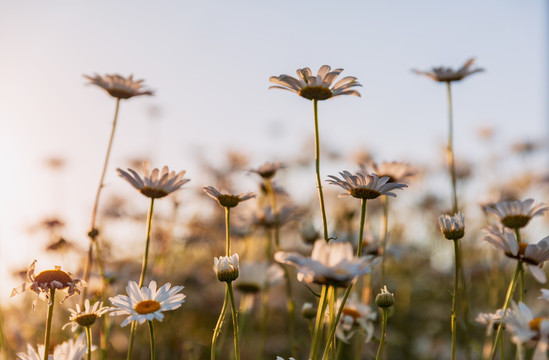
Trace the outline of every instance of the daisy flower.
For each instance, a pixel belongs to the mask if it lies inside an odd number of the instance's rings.
[[[38,345],[38,350],[35,349],[32,345],[28,344],[27,345],[27,351],[26,353],[22,352],[17,353],[16,355],[18,360],[43,360],[43,356],[39,354],[44,354],[44,345]],[[53,355],[49,355],[47,360],[52,360],[54,359]]]
[[[520,344],[530,340],[540,340],[547,343],[549,334],[549,319],[538,317],[536,318],[530,308],[522,302],[517,305],[513,300],[512,305],[512,309],[509,313],[506,320],[507,327],[512,334],[512,342]]]
[[[281,280],[283,276],[283,271],[278,264],[273,264],[269,266],[268,262],[265,261],[261,262],[246,262],[239,265],[239,276],[234,284],[235,288],[243,293],[254,294],[264,289],[267,284],[272,285]]]
[[[130,315],[121,323],[121,328],[133,321],[138,321],[139,324],[156,319],[161,322],[164,317],[163,311],[167,311],[174,310],[180,307],[186,296],[183,294],[178,294],[183,288],[183,286],[176,286],[172,288],[170,283],[167,283],[158,289],[156,281],[151,281],[148,287],[139,288],[137,283],[129,280],[126,291],[129,296],[122,295],[118,295],[109,299],[115,307],[111,313],[111,316],[122,315]]]
[[[227,193],[222,193],[215,188],[211,186],[206,186],[208,187],[203,187],[203,191],[210,197],[217,201],[220,206],[227,208],[231,208],[236,207],[239,203],[256,197],[255,193],[249,192],[245,194],[240,194],[236,195]]]
[[[486,207],[486,211],[490,213],[494,216],[505,226],[514,229],[518,229],[526,226],[533,216],[539,216],[549,209],[545,204],[536,204],[535,199],[528,199],[524,201],[502,201]]]
[[[464,215],[460,212],[459,212],[453,216],[447,215],[441,215],[438,219],[438,223],[441,231],[445,238],[449,240],[456,240],[460,239],[464,236],[465,230]]]
[[[355,333],[362,330],[366,335],[365,342],[369,342],[372,338],[374,331],[374,326],[373,322],[376,320],[377,314],[376,312],[372,311],[371,307],[359,301],[356,293],[353,293],[343,306],[342,314],[336,329],[336,336],[344,342],[348,343]],[[340,298],[337,302],[336,309],[340,308],[342,299]]]
[[[238,254],[233,254],[232,256],[214,257],[214,270],[217,276],[219,281],[224,282],[231,282],[237,279],[239,275],[239,258]]]
[[[111,310],[109,307],[102,307],[103,303],[100,301],[96,302],[93,306],[90,306],[90,302],[87,298],[85,301],[84,309],[80,308],[79,304],[76,304],[76,309],[68,309],[71,313],[69,317],[70,322],[66,323],[63,327],[63,329],[68,326],[71,326],[71,331],[76,331],[79,326],[84,327],[89,327],[94,324],[96,320],[106,313]]]
[[[273,257],[278,262],[291,265],[296,267],[298,272],[297,277],[299,281],[303,281],[307,283],[315,283],[323,285],[331,285],[341,287],[347,287],[357,276],[370,272],[372,266],[376,263],[378,259],[374,260],[372,256],[354,257],[352,245],[348,242],[317,240],[314,245],[311,257],[305,257],[298,253],[276,252]]]
[[[257,168],[253,169],[250,170],[250,172],[256,173],[264,179],[271,179],[275,175],[277,171],[284,168],[285,167],[283,163],[279,162],[266,162],[266,163]]]
[[[368,163],[368,167],[376,174],[381,178],[385,176],[389,177],[388,183],[404,182],[408,178],[416,174],[411,166],[407,163],[394,161],[390,162],[384,162],[378,163],[371,161]]]
[[[505,312],[503,309],[499,309],[494,313],[479,313],[475,319],[476,322],[483,324],[487,326],[486,334],[491,335],[494,329],[500,324],[504,322],[504,318]]]
[[[35,275],[35,265],[38,260],[34,260],[27,270],[27,278],[28,282],[22,284],[18,287],[12,290],[11,297],[21,293],[27,290],[35,292],[37,296],[33,303],[33,311],[35,307],[37,299],[39,298],[45,301],[49,302],[51,289],[59,290],[63,290],[66,292],[66,296],[62,301],[76,293],[80,295],[80,289],[81,281],[78,279],[73,279],[70,273],[62,271],[60,267],[56,265],[53,270],[45,270]]]
[[[360,93],[352,88],[361,85],[355,77],[349,76],[341,79],[332,86],[335,79],[340,75],[343,70],[339,68],[332,71],[329,65],[324,65],[320,67],[316,76],[313,75],[311,69],[307,67],[296,71],[298,78],[293,77],[285,74],[270,77],[270,81],[278,85],[269,86],[269,89],[274,88],[282,89],[290,91],[310,100],[324,100],[341,95],[354,95],[360,97]]]
[[[411,70],[417,74],[426,76],[436,81],[441,82],[449,82],[462,80],[462,79],[475,73],[485,71],[481,68],[471,69],[475,61],[475,58],[470,58],[472,59],[467,60],[463,66],[459,69],[457,71],[451,68],[445,67],[436,67],[429,71],[422,71],[415,69]]]
[[[190,181],[189,179],[184,179],[185,170],[176,174],[174,170],[170,172],[168,167],[164,166],[161,172],[158,168],[154,168],[151,172],[149,162],[146,161],[142,163],[142,168],[143,178],[132,169],[128,169],[129,173],[118,168],[116,172],[136,189],[144,195],[150,198],[162,198],[179,189],[181,186]]]
[[[70,339],[66,341],[55,347],[53,357],[53,359],[58,360],[82,360],[87,353],[87,341],[83,332],[75,339]],[[96,347],[92,346],[91,350],[94,351]]]
[[[107,74],[103,76],[96,74],[94,76],[82,75],[89,80],[91,84],[99,86],[112,96],[118,99],[128,99],[136,96],[147,95],[153,95],[153,91],[143,89],[144,85],[142,84],[144,80],[133,80],[133,75],[131,75],[127,78],[117,74]]]
[[[364,175],[359,172],[354,175],[347,171],[344,171],[339,173],[342,179],[332,175],[329,175],[330,180],[327,181],[331,184],[337,185],[349,192],[344,195],[350,195],[356,198],[365,199],[374,199],[382,195],[396,197],[392,190],[405,188],[408,185],[397,183],[389,182],[390,178],[386,176],[379,178],[375,173]]]

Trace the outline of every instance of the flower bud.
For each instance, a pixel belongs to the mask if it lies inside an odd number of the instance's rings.
[[[386,286],[384,286],[380,293],[376,296],[375,301],[376,305],[381,308],[388,308],[394,305],[394,296],[393,294],[388,292]]]

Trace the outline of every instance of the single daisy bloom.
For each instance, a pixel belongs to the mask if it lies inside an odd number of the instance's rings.
[[[508,314],[506,321],[507,327],[512,334],[512,341],[517,344],[521,344],[530,340],[534,340],[547,343],[549,334],[549,319],[539,317],[535,317],[531,309],[525,304],[521,302],[517,305],[513,300],[512,305],[512,309]]]
[[[475,61],[475,58],[470,58],[472,59],[467,60],[463,66],[459,69],[457,71],[451,68],[445,67],[436,67],[429,71],[422,71],[415,69],[411,70],[417,74],[426,76],[436,81],[441,82],[449,82],[462,80],[462,79],[475,73],[485,71],[481,68],[471,69]]]
[[[117,74],[107,74],[103,76],[96,74],[94,76],[82,75],[89,80],[91,84],[99,86],[112,96],[118,99],[128,99],[136,96],[147,95],[153,95],[152,91],[147,89],[143,89],[144,85],[142,84],[144,80],[134,80],[132,74],[127,78]]]
[[[545,204],[538,203],[537,205],[534,199],[528,199],[524,201],[501,201],[490,206],[486,206],[486,211],[493,215],[495,217],[505,226],[512,229],[518,229],[526,226],[532,217],[544,215],[542,214],[549,209]]]
[[[267,162],[255,169],[251,169],[250,172],[256,173],[264,179],[271,179],[275,175],[278,170],[285,168],[284,164],[280,162]]]
[[[360,331],[366,334],[365,342],[369,342],[371,340],[374,333],[374,322],[378,314],[372,310],[370,306],[360,302],[355,292],[349,298],[344,305],[340,319],[336,329],[336,336],[341,340],[348,343],[355,333]],[[337,302],[336,309],[340,308],[342,299],[340,298]]]
[[[214,257],[214,270],[217,276],[219,281],[224,282],[231,282],[237,279],[239,275],[239,258],[238,254],[233,254],[232,256]]]
[[[87,353],[87,341],[84,333],[82,333],[75,339],[70,339],[62,343],[55,347],[53,357],[54,360],[82,360]],[[96,346],[92,346],[92,351],[96,350]]]
[[[68,326],[71,326],[71,331],[75,332],[79,326],[84,327],[89,327],[95,323],[95,321],[103,315],[111,310],[109,307],[103,307],[103,303],[100,301],[96,302],[93,306],[90,306],[90,302],[87,298],[85,301],[84,309],[80,308],[79,304],[76,304],[76,309],[68,309],[71,313],[69,317],[70,322],[65,324],[62,329]]]
[[[453,216],[447,215],[441,215],[438,219],[438,223],[441,231],[445,238],[449,240],[456,240],[460,239],[464,236],[465,232],[465,222],[464,215],[460,212],[459,212]]]
[[[507,228],[499,226],[493,226],[484,230],[488,234],[482,239],[503,250],[506,256],[521,261],[526,264],[534,277],[538,282],[543,283],[547,281],[545,273],[542,269],[544,262],[549,260],[549,236],[542,239],[536,244],[519,243],[516,239],[514,232]]]
[[[390,178],[386,176],[379,178],[379,176],[373,173],[365,175],[359,172],[354,175],[347,171],[344,171],[339,173],[342,179],[332,175],[327,175],[330,179],[327,181],[331,184],[337,185],[349,192],[343,195],[350,195],[356,198],[365,199],[374,199],[382,195],[396,197],[392,190],[405,188],[407,185],[393,182],[389,182]]]
[[[217,201],[221,207],[230,208],[236,207],[239,203],[256,197],[255,193],[249,192],[244,194],[240,194],[236,195],[227,193],[222,193],[215,188],[211,186],[206,186],[208,187],[203,187],[203,191],[210,197]]]
[[[43,360],[44,349],[44,345],[38,345],[38,350],[35,349],[32,345],[28,344],[27,345],[27,351],[26,353],[22,352],[20,352],[16,354],[17,358],[17,360]],[[54,360],[54,359],[53,355],[49,355],[47,360]]]
[[[129,280],[126,291],[129,296],[123,295],[118,295],[109,299],[115,307],[110,314],[111,316],[122,315],[130,315],[121,323],[121,328],[133,321],[138,321],[139,324],[156,319],[161,322],[164,317],[163,311],[167,311],[174,310],[180,307],[186,297],[184,294],[177,294],[185,287],[181,286],[171,287],[171,283],[167,283],[158,289],[156,281],[151,281],[148,287],[139,288],[137,283]]]
[[[303,281],[307,283],[315,283],[323,285],[330,285],[340,287],[347,287],[359,276],[370,272],[372,267],[379,259],[374,260],[374,256],[354,257],[353,246],[349,242],[317,240],[314,245],[311,257],[305,257],[298,253],[276,252],[273,258],[278,262],[291,265],[297,268],[297,277],[299,281]]]
[[[11,297],[21,293],[27,290],[35,292],[37,296],[33,303],[33,311],[34,309],[38,298],[48,302],[50,301],[50,290],[53,289],[66,291],[66,296],[62,301],[76,293],[80,295],[80,289],[81,281],[78,279],[72,279],[71,274],[61,270],[60,266],[55,266],[54,270],[45,270],[35,275],[35,265],[38,260],[34,260],[27,270],[27,278],[28,282],[22,284],[18,287],[12,290]]]
[[[487,328],[486,333],[488,336],[492,334],[493,330],[497,328],[500,324],[504,323],[505,310],[501,309],[497,309],[496,313],[479,313],[475,319],[476,322],[486,325]]]
[[[332,86],[333,81],[342,73],[343,69],[339,68],[332,71],[329,65],[324,65],[320,67],[316,76],[313,75],[311,69],[307,67],[296,71],[298,78],[293,77],[285,74],[270,77],[270,81],[278,85],[269,86],[269,89],[274,88],[282,89],[290,91],[310,100],[324,100],[341,95],[354,95],[360,97],[360,93],[352,88],[358,86],[362,86],[355,77],[350,76],[342,78]]]
[[[239,265],[239,274],[238,278],[234,283],[235,288],[245,294],[256,294],[265,288],[267,284],[271,286],[283,279],[283,269],[277,264],[268,265],[270,264],[265,261],[262,262],[245,262]]]
[[[415,175],[415,171],[410,164],[403,162],[396,162],[398,161],[375,163],[377,162],[370,161],[367,166],[376,174],[381,178],[385,176],[389,177],[388,183],[394,183],[403,182],[407,180],[411,176]]]
[[[182,171],[176,174],[174,170],[170,172],[168,167],[164,166],[161,171],[157,167],[150,171],[150,163],[146,161],[142,162],[142,170],[143,178],[135,171],[129,168],[127,172],[118,168],[116,172],[142,194],[150,198],[162,198],[181,188],[181,186],[190,181],[189,179],[184,179],[183,177],[186,172]]]

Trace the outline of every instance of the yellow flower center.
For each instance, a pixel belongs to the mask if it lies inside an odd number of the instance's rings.
[[[327,87],[321,86],[307,86],[300,90],[299,95],[307,99],[312,100],[325,100],[331,98],[333,95],[332,91]]]
[[[527,225],[530,219],[530,217],[526,215],[509,215],[501,219],[502,224],[507,227],[513,229],[521,228]]]
[[[46,284],[47,287],[51,288],[53,282],[61,283],[61,287],[56,286],[54,288],[63,289],[69,286],[73,281],[69,274],[63,271],[59,270],[46,270],[37,274],[34,281],[40,284]]]
[[[378,191],[367,188],[355,188],[350,190],[349,189],[349,194],[356,198],[365,199],[374,199],[380,196],[382,194]]]
[[[342,315],[350,316],[351,317],[355,320],[361,317],[361,315],[356,309],[344,307],[342,311]]]
[[[139,191],[146,196],[150,198],[161,198],[166,196],[169,194],[165,191],[166,190],[153,188],[145,187]]]
[[[527,243],[520,242],[518,245],[519,248],[516,256],[512,254],[509,252],[505,252],[505,255],[511,258],[517,259],[529,264],[535,265],[539,265],[539,262],[535,259],[529,257],[525,257],[525,253],[528,245]]]
[[[538,332],[540,332],[541,327],[541,323],[544,319],[545,318],[537,317],[539,318],[535,318],[529,322],[529,326],[531,330]]]
[[[158,311],[161,307],[160,303],[154,300],[145,300],[136,304],[135,308],[134,308],[137,313],[140,314],[149,314]]]
[[[90,314],[84,314],[80,315],[74,319],[74,321],[83,327],[88,327],[94,324],[97,318],[98,318],[96,314],[92,313]]]
[[[241,199],[237,196],[228,194],[220,194],[217,199],[220,205],[227,208],[231,208],[237,206]]]

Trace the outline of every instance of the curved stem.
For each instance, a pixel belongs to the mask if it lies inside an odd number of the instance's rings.
[[[238,313],[237,311],[231,282],[227,282],[227,287],[229,294],[231,305],[232,314],[233,328],[234,338],[235,356],[235,360],[240,360],[239,334],[238,319]]]
[[[229,300],[229,293],[228,288],[226,288],[225,293],[225,297],[221,312],[215,327],[212,339],[211,352],[211,360],[215,360],[215,347],[225,318],[228,304]]]
[[[382,257],[381,262],[380,281],[379,285],[385,284],[384,276],[385,274],[385,263],[386,251],[388,239],[388,214],[389,198],[386,196],[381,196],[381,200],[383,207],[383,212],[382,229],[381,233],[382,245]]]
[[[154,328],[152,320],[148,321],[150,337],[150,342],[151,356],[151,360],[155,360],[155,343]]]
[[[318,356],[318,349],[320,341],[322,337],[324,314],[326,307],[326,300],[328,291],[328,287],[326,285],[322,285],[321,295],[317,309],[317,313],[313,338],[311,345],[309,360],[316,360]]]
[[[315,137],[315,161],[316,177],[318,189],[321,210],[323,225],[324,238],[327,242],[329,239],[328,234],[327,221],[324,200],[321,182],[320,169],[320,152],[319,137],[318,114],[318,100],[313,100],[314,108]]]
[[[457,327],[456,316],[457,318],[456,311],[456,307],[458,295],[458,289],[459,281],[458,283],[459,275],[459,270],[460,262],[459,253],[458,240],[453,240],[454,244],[455,261],[454,282],[454,289],[452,302],[451,319],[451,340],[452,338],[451,347],[451,359],[453,360],[455,359],[456,345]]]
[[[387,316],[387,308],[382,308],[382,331],[379,345],[376,357],[376,360],[380,360],[381,358],[382,351],[385,343],[386,334]]]
[[[153,216],[154,204],[154,198],[151,198],[151,202],[148,214],[147,221],[147,228],[146,243],[142,266],[141,274],[139,284],[140,289],[143,286],[147,270],[149,250],[150,244],[152,220]]]
[[[226,207],[225,208],[225,214],[226,234],[226,256],[230,256],[231,248],[231,244],[230,239],[231,235],[230,222],[230,208]]]
[[[48,360],[48,355],[50,343],[51,328],[52,322],[53,316],[52,318],[54,305],[55,295],[55,288],[50,288],[50,294],[48,310],[47,314],[46,329],[45,334],[44,349],[43,360]]]
[[[85,328],[87,343],[87,360],[91,360],[92,344],[92,339],[91,330],[90,326],[86,326]]]

